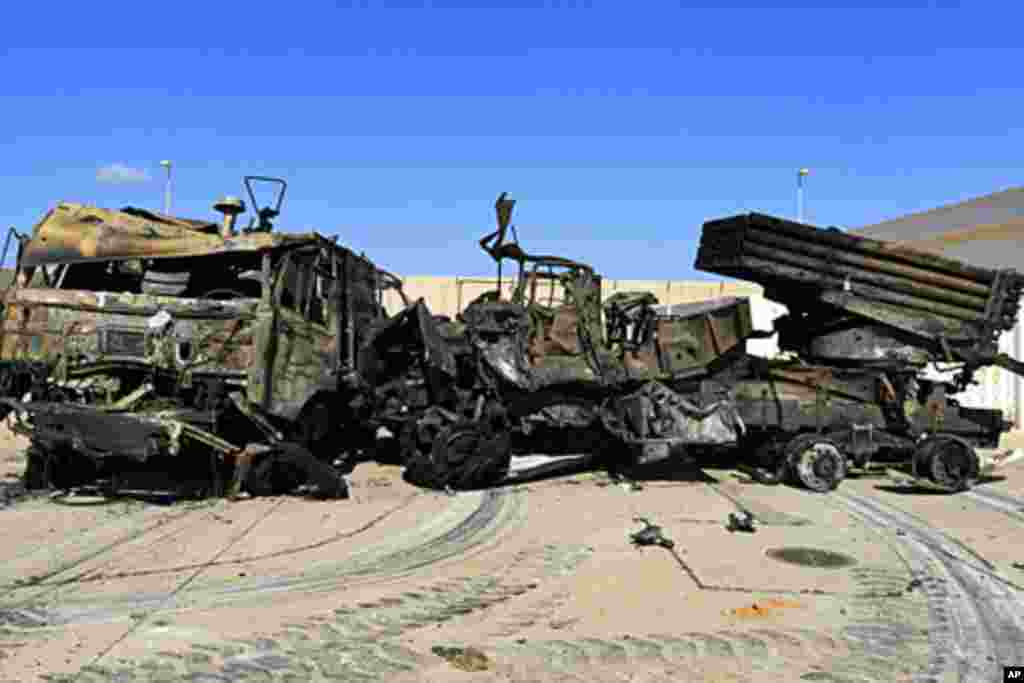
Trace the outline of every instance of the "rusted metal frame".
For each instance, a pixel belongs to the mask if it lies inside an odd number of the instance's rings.
[[[767,427],[768,421],[767,422],[768,399],[769,391],[767,388],[763,388],[761,392],[761,409],[762,427]],[[781,422],[781,410],[777,421],[777,422]]]
[[[602,382],[607,381],[607,370],[602,363],[598,351],[598,345],[593,340],[590,328],[581,322],[578,311],[577,316],[577,332],[579,339],[591,361],[592,367]],[[579,310],[579,302],[574,302],[573,302]]]
[[[157,305],[130,306],[113,303],[103,307],[69,301],[52,300],[42,301],[26,301],[20,298],[12,302],[21,308],[28,309],[38,308],[49,309],[64,309],[95,313],[131,315],[142,317],[152,315],[165,308]],[[201,308],[197,310],[184,307],[171,313],[175,318],[188,319],[209,319],[220,320],[243,319],[254,319],[257,315],[232,308],[217,307],[217,311]]]
[[[383,269],[378,269],[387,281],[390,289],[394,289],[398,294],[403,303],[403,307],[407,307],[411,304],[407,296],[404,291],[402,280],[397,276]]]
[[[659,371],[663,374],[669,374],[671,371],[671,364],[664,349],[662,348],[658,326],[658,322],[656,318],[652,316],[651,321],[649,338],[654,348]]]
[[[937,271],[973,281],[985,285],[991,282],[995,274],[993,270],[968,265],[954,259],[924,252],[899,247],[890,242],[844,233],[838,230],[824,230],[761,214],[751,214],[746,217],[746,226],[764,227],[774,233],[781,233],[824,245],[833,248],[843,249],[871,256]]]
[[[956,358],[954,357],[945,334],[939,334],[937,338],[943,355],[943,359],[947,362],[955,362]]]
[[[709,311],[705,312],[703,316],[702,316],[707,326],[712,343],[713,350],[716,356],[721,355],[722,350],[719,338],[715,326],[715,322]]]
[[[307,321],[311,321],[310,313],[312,306],[312,301],[315,295],[316,285],[318,273],[317,268],[322,253],[322,249],[318,249],[305,270],[305,276],[308,281],[304,283],[303,290],[306,296],[302,306],[301,314]]]
[[[247,400],[241,392],[230,392],[228,397],[239,411],[251,420],[256,427],[273,443],[279,443],[284,440],[285,435],[276,429],[266,416],[262,414],[260,407]]]
[[[341,279],[343,316],[339,321],[339,330],[343,333],[339,343],[339,348],[343,340],[346,351],[345,367],[351,370],[356,368],[355,331],[351,284],[351,268],[350,259],[355,256],[346,250],[342,263],[342,275]]]
[[[66,278],[68,272],[70,268],[70,264],[59,264],[60,273],[54,286],[55,289],[61,289]]]
[[[745,251],[769,262],[800,268],[811,274],[812,278],[803,280],[811,283],[815,279],[846,291],[860,293],[870,291],[903,292],[907,301],[921,302],[914,304],[919,308],[945,311],[947,315],[954,315],[967,320],[974,319],[981,320],[985,314],[985,304],[976,304],[973,299],[969,307],[965,307],[962,301],[955,296],[944,296],[935,290],[922,286],[908,285],[879,274],[864,272],[857,275],[855,279],[838,267],[834,266],[830,259],[823,260],[809,259],[799,253],[774,249],[755,244],[749,244],[744,247]],[[754,259],[744,259],[749,263]],[[875,286],[884,285],[885,289]],[[848,284],[851,290],[847,290]]]
[[[380,271],[371,265],[370,266],[373,272],[373,296],[378,307],[383,307],[383,295],[381,277]]]
[[[23,242],[27,237],[18,232],[14,226],[10,226],[4,244],[2,256],[0,256],[0,266],[5,262],[10,246],[10,241],[13,236],[17,240],[18,248],[16,254],[16,260],[14,272],[14,276],[11,282],[11,286],[15,285],[17,280],[17,273],[20,268],[21,255]]]
[[[557,278],[554,271],[554,267],[548,263],[547,268],[547,272],[549,283],[549,295],[548,308],[554,308],[554,295]]]
[[[998,347],[998,331],[1003,325],[998,324],[996,317],[1002,313],[1005,306],[1009,303],[1016,310],[1018,303],[1018,297],[1014,297],[1008,302],[1008,292],[1012,270],[1002,269],[997,272],[991,290],[991,295],[986,303],[985,318],[981,331],[982,337],[981,344],[986,351],[991,351],[993,346]]]
[[[940,304],[905,295],[896,294],[884,289],[868,285],[859,285],[855,294],[861,297],[899,306],[964,322],[977,323],[984,320],[983,314],[958,307]],[[778,277],[790,278],[803,284],[835,289],[841,291],[843,286],[842,280],[823,276],[819,273],[802,268],[797,259],[791,264],[782,264],[781,259],[774,261],[755,258],[746,258],[745,263],[750,270],[758,270],[768,275],[774,274]]]
[[[296,298],[294,310],[305,319],[308,319],[304,313],[308,303],[309,289],[309,282],[311,279],[311,264],[306,260],[307,254],[304,249],[303,251],[292,252],[293,257],[292,262],[296,269],[296,281],[295,294]]]
[[[904,266],[891,262],[797,240],[751,228],[745,235],[744,248],[748,247],[748,242],[779,250],[794,252],[802,255],[809,266],[820,259],[830,263],[834,262],[854,267],[863,276],[879,277],[878,281],[901,287],[915,286],[923,292],[930,291],[944,298],[956,295],[966,306],[983,308],[992,287],[912,266]]]
[[[857,394],[843,390],[842,386],[831,382],[823,382],[812,379],[801,379],[798,375],[789,373],[784,369],[777,369],[768,373],[770,377],[777,378],[790,383],[814,389],[816,390],[821,389],[829,393],[849,399],[865,402],[865,397],[861,394]]]
[[[261,256],[261,268],[260,272],[261,286],[261,303],[269,307],[273,301],[275,282],[273,267],[273,260],[271,251],[265,251]]]
[[[273,405],[274,375],[273,371],[278,347],[278,329],[280,325],[280,299],[283,288],[283,280],[288,263],[288,253],[282,253],[274,271],[270,253],[265,253],[263,260],[263,269],[264,279],[268,281],[270,285],[265,292],[270,315],[269,327],[265,344],[263,363],[263,392],[262,409],[269,411]]]
[[[330,288],[332,292],[337,285],[334,273],[332,256],[322,251],[318,254],[313,273],[313,286],[311,300],[314,296],[318,298],[323,321],[318,322],[310,320],[314,324],[329,329],[330,303],[324,296],[324,290]],[[329,279],[334,282],[329,285],[324,280]],[[317,292],[318,286],[321,291]]]
[[[772,375],[771,369],[768,365],[768,362],[762,359],[756,359],[754,366],[754,375],[756,380],[767,384],[770,389],[772,397],[776,410],[776,426],[780,429],[784,429],[783,420],[784,416],[782,402],[778,392],[777,381]],[[763,426],[767,427],[767,396],[769,389],[762,389],[762,416]]]
[[[510,302],[522,305],[526,305],[528,295],[527,288],[530,282],[530,274],[526,267],[526,262],[522,260],[517,260],[518,268],[518,272],[516,280],[516,284],[511,296]]]
[[[174,421],[181,429],[182,435],[186,435],[196,441],[198,441],[227,456],[240,450],[238,446],[209,432],[184,421]]]

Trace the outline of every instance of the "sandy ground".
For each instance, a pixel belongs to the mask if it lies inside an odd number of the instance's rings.
[[[496,491],[446,495],[418,490],[402,482],[398,468],[362,464],[352,476],[353,500],[322,502],[288,497],[162,505],[88,498],[20,498],[0,509],[5,540],[0,555],[0,680],[163,681],[628,681],[805,681],[995,680],[1003,665],[1024,664],[1023,571],[1024,521],[1024,463],[1017,463],[971,493],[949,496],[907,491],[879,477],[848,479],[834,495],[755,485],[730,470],[665,470],[631,487],[595,473],[549,480]],[[9,486],[21,472],[19,442],[0,432],[0,476]],[[629,535],[643,528],[640,517],[660,526],[674,547],[633,547]],[[726,529],[727,516],[742,509],[757,518],[754,534]],[[816,565],[787,564],[769,553],[786,549]],[[1006,443],[1024,445],[1019,433]]]

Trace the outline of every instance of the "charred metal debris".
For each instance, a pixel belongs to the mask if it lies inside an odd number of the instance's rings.
[[[15,280],[4,293],[0,348],[0,405],[31,443],[25,481],[30,488],[90,485],[117,492],[135,473],[159,471],[204,493],[273,494],[307,488],[329,497],[348,494],[343,473],[364,457],[400,462],[413,483],[446,490],[491,486],[506,481],[517,455],[584,453],[611,469],[726,450],[741,453],[761,482],[795,481],[815,491],[833,490],[849,471],[879,460],[907,464],[911,475],[951,491],[969,487],[984,470],[977,449],[995,446],[1008,425],[1000,411],[961,407],[951,396],[967,387],[976,369],[993,364],[1020,373],[1023,365],[997,352],[998,336],[1013,326],[1024,280],[1017,271],[993,271],[859,237],[752,213],[704,224],[697,268],[753,281],[790,311],[768,331],[753,330],[749,299],[736,297],[664,306],[649,292],[617,293],[603,301],[600,275],[587,263],[524,251],[510,219],[515,202],[502,193],[495,205],[498,227],[479,242],[497,266],[498,286],[470,303],[454,320],[431,314],[423,300],[408,302],[396,277],[325,236],[276,231],[286,186],[284,180],[249,176],[243,181],[254,215],[244,230],[235,226],[247,203],[229,196],[215,203],[220,222],[188,220],[131,208],[114,211],[61,202],[25,236],[11,233],[18,250]],[[777,334],[785,357],[770,360],[747,354],[746,340]],[[923,370],[934,361],[955,367],[951,380],[930,379]],[[276,185],[276,200],[260,208],[253,189],[256,183]],[[403,310],[388,316],[383,301],[394,290]],[[561,467],[555,461],[540,467],[547,474]]]

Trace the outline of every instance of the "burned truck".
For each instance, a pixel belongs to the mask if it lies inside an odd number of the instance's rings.
[[[435,397],[426,410],[418,413],[413,398],[396,399],[394,416],[412,416],[393,427],[401,432],[400,445],[408,479],[428,486],[462,488],[492,484],[505,478],[514,456],[531,453],[588,453],[588,462],[612,467],[656,461],[685,453],[694,446],[725,447],[736,445],[745,427],[728,400],[695,404],[679,392],[691,388],[692,378],[705,374],[709,365],[742,351],[742,342],[752,334],[749,301],[732,299],[681,307],[658,307],[650,294],[616,296],[602,303],[601,278],[590,265],[558,256],[531,254],[522,248],[510,217],[515,203],[504,194],[496,201],[497,229],[480,240],[480,247],[497,263],[498,287],[472,301],[455,321],[434,321],[428,334],[413,335],[411,331],[427,329],[423,314],[405,335],[425,342],[425,357],[432,358],[428,395]],[[503,289],[503,268],[508,262],[517,268],[511,294]],[[639,304],[643,311],[642,324],[634,324]]]
[[[827,490],[839,484],[849,466],[863,468],[873,459],[906,464],[910,476],[946,491],[964,490],[980,477],[978,449],[998,447],[1000,435],[1011,427],[999,410],[962,407],[954,396],[969,386],[978,368],[996,366],[1024,375],[1024,364],[998,352],[999,336],[1016,325],[1024,276],[1014,269],[992,270],[889,243],[755,213],[706,222],[703,229],[695,267],[701,270],[762,284],[765,297],[786,306],[788,313],[773,322],[780,350],[790,357],[772,360],[743,356],[706,379],[704,394],[732,402],[748,428],[743,448],[755,454],[755,464],[770,481],[788,470],[813,489]],[[925,372],[937,363],[947,370],[945,377]]]
[[[317,233],[285,233],[274,230],[287,186],[283,179],[248,176],[243,180],[254,214],[246,228],[235,227],[246,206],[242,199],[227,197],[213,205],[222,221],[188,220],[133,207],[117,211],[60,202],[25,236],[19,236],[15,280],[3,294],[0,329],[0,402],[14,429],[30,438],[25,480],[30,488],[99,484],[104,492],[116,490],[135,474],[167,473],[176,487],[210,495],[243,488],[257,494],[287,490],[306,484],[329,496],[344,496],[346,483],[332,464],[342,446],[372,439],[359,411],[364,390],[358,371],[358,352],[373,327],[385,319],[382,292],[401,283],[366,258]],[[254,184],[276,188],[274,202],[257,206]]]
[[[995,447],[1009,426],[1000,411],[963,407],[954,399],[981,366],[997,365],[1021,374],[1022,364],[996,352],[998,335],[1014,326],[1024,277],[1015,271],[992,271],[876,241],[755,214],[705,223],[696,268],[763,284],[766,297],[789,308],[770,330],[754,330],[747,298],[725,298],[664,306],[649,292],[620,292],[602,301],[601,277],[589,265],[561,257],[525,252],[510,221],[514,202],[503,194],[495,205],[498,229],[480,240],[480,246],[497,263],[498,287],[473,301],[455,320],[429,326],[423,313],[405,335],[425,342],[423,358],[432,358],[428,395],[436,398],[425,411],[411,410],[407,401],[396,401],[401,446],[410,479],[433,486],[470,487],[502,481],[517,453],[589,452],[589,462],[613,468],[683,456],[698,460],[709,452],[732,451],[759,482],[772,483],[788,480],[821,493],[836,488],[851,468],[864,468],[876,461],[905,466],[912,477],[947,491],[967,489],[980,475],[979,449]],[[747,354],[747,340],[778,335],[782,356],[772,359]],[[922,371],[932,361],[957,364],[951,380],[932,380]],[[503,264],[518,266],[510,295],[502,288]]]

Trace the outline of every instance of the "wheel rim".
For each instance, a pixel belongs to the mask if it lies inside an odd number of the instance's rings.
[[[473,430],[465,430],[456,432],[447,438],[445,446],[446,448],[445,458],[447,462],[454,465],[462,462],[468,457],[472,456],[479,448],[479,434]]]
[[[293,490],[299,485],[305,482],[305,476],[292,465],[281,460],[275,456],[270,456],[267,460],[261,463],[251,470],[248,482],[250,490],[259,495],[282,495]]]
[[[955,441],[948,441],[937,445],[931,454],[929,466],[930,477],[935,483],[955,489],[961,489],[967,486],[975,471],[975,456],[968,447]]]
[[[798,478],[803,485],[812,490],[822,492],[834,489],[845,475],[845,462],[841,453],[833,444],[819,442],[809,444],[800,451],[795,459],[795,469]]]

